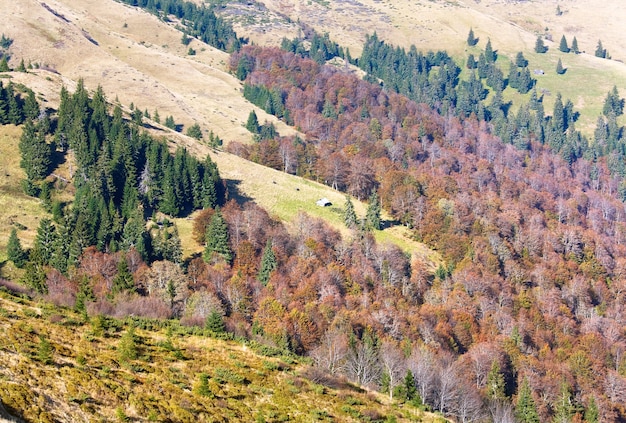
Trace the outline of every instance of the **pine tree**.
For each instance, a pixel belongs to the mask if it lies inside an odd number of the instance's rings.
[[[382,222],[381,221],[381,205],[380,200],[376,192],[373,192],[369,199],[368,204],[368,208],[366,213],[365,224],[365,228],[369,230],[380,230]]]
[[[515,63],[517,67],[524,68],[528,65],[528,62],[524,56],[522,52],[518,52],[516,55]]]
[[[354,206],[350,198],[351,197],[346,197],[346,204],[344,212],[344,222],[347,227],[351,229],[355,229],[358,225],[358,218],[355,211]]]
[[[571,48],[570,48],[573,53],[577,54],[579,53],[579,49],[577,39],[574,35],[574,37],[572,40]]]
[[[12,228],[9,239],[7,245],[7,256],[8,260],[12,261],[17,268],[22,268],[26,262],[27,258],[27,253],[23,249],[19,238],[18,238],[16,229]]]
[[[229,239],[228,228],[220,210],[218,206],[212,216],[206,232],[206,245],[204,250],[203,257],[206,262],[210,262],[213,258],[214,254],[220,256],[227,262],[230,263],[232,259],[232,252],[229,245]]]
[[[560,75],[564,74],[565,72],[565,68],[563,67],[561,59],[559,57],[556,68],[556,73]]]
[[[271,274],[277,267],[277,261],[274,253],[272,249],[272,240],[268,239],[264,250],[258,275],[258,281],[265,286],[266,286],[270,278]]]
[[[538,53],[543,53],[547,52],[547,48],[544,44],[543,39],[541,36],[538,36],[536,40],[535,47],[535,52]]]
[[[18,72],[22,72],[25,73],[27,72],[25,64],[23,59],[21,59],[20,63],[17,69]]]
[[[478,40],[475,36],[472,28],[470,28],[467,38],[467,42],[468,46],[474,46],[477,44]]]
[[[560,51],[565,53],[569,53],[570,52],[570,48],[568,46],[567,41],[564,35],[562,35],[562,37],[560,41],[559,48]]]
[[[515,416],[520,423],[539,423],[540,421],[535,402],[532,396],[532,393],[528,381],[525,379],[520,388],[518,393],[517,402],[515,408]]]

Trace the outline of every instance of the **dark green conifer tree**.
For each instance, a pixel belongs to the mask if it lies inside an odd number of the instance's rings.
[[[478,40],[475,36],[472,28],[470,28],[467,38],[467,42],[468,46],[474,46],[477,44]]]
[[[536,40],[535,47],[535,52],[538,53],[543,53],[547,52],[547,48],[544,44],[543,38],[540,36],[538,36]]]
[[[41,219],[41,220],[37,230],[37,234],[35,240],[34,249],[38,252],[40,259],[43,264],[48,265],[52,258],[54,250],[56,238],[56,229],[51,220],[46,218]]]
[[[20,166],[24,169],[27,179],[31,181],[41,180],[47,176],[50,168],[52,151],[50,145],[46,142],[44,134],[38,131],[32,121],[28,120],[24,125],[23,132],[20,138],[19,148],[21,156]]]
[[[2,59],[0,61],[0,72],[9,72],[10,70],[7,59],[7,55],[3,55]]]
[[[225,327],[222,314],[217,310],[213,309],[209,314],[206,319],[205,326],[206,329],[215,334],[219,334],[225,332]]]
[[[505,383],[504,376],[501,372],[500,366],[497,360],[494,360],[492,363],[491,368],[487,376],[487,397],[491,400],[503,400],[506,398],[505,387]]]
[[[537,407],[533,398],[528,380],[524,379],[524,381],[520,387],[517,396],[517,401],[515,405],[515,416],[520,423],[540,423],[539,414],[537,411]]]
[[[272,249],[272,241],[268,239],[264,250],[259,271],[258,275],[258,279],[262,285],[266,286],[270,278],[271,274],[277,267],[277,261],[274,253]]]
[[[122,257],[118,263],[117,268],[117,273],[113,280],[113,285],[112,289],[113,293],[116,293],[124,291],[134,291],[134,279],[132,274],[129,269],[127,261],[125,257]]]
[[[584,419],[586,423],[599,423],[599,411],[596,402],[595,397],[591,396],[590,398],[584,414]]]
[[[36,292],[42,294],[47,294],[46,275],[42,264],[37,262],[38,260],[28,260],[24,267],[25,271],[21,279],[21,282],[32,289]]]
[[[230,263],[232,259],[232,252],[229,245],[229,240],[228,227],[218,206],[212,216],[206,232],[206,245],[204,250],[203,257],[206,262],[210,262],[215,255],[219,256],[224,259],[227,263]]]
[[[254,110],[252,110],[249,114],[247,121],[245,126],[247,130],[254,134],[258,134],[259,130],[259,125],[258,118]]]
[[[561,59],[559,57],[556,68],[556,73],[560,75],[564,74],[565,72],[565,68],[563,67]]]
[[[528,64],[528,62],[524,56],[522,52],[518,52],[516,55],[515,63],[517,67],[523,68],[527,66]]]
[[[571,51],[577,54],[579,53],[579,49],[578,45],[577,38],[574,36],[572,40],[571,49]]]
[[[488,63],[494,63],[496,60],[497,56],[495,52],[492,47],[490,39],[488,39],[485,49],[485,59],[486,59]]]
[[[595,56],[601,58],[606,58],[606,49],[604,49],[602,44],[601,40],[598,40],[598,43],[595,52]]]
[[[358,225],[358,218],[355,211],[354,206],[352,202],[350,197],[346,197],[346,204],[344,212],[344,222],[347,227],[351,229],[355,229]]]
[[[7,245],[7,256],[8,260],[12,261],[17,268],[22,268],[26,262],[27,258],[27,254],[22,247],[21,242],[17,235],[17,230],[14,228],[12,228],[9,239]]]
[[[564,35],[562,35],[562,37],[560,41],[559,48],[560,51],[565,53],[569,53],[570,51],[570,47],[569,49],[567,41]]]
[[[469,69],[474,69],[477,67],[477,63],[475,58],[473,54],[469,54],[467,59],[466,66]]]
[[[381,214],[382,210],[380,200],[377,193],[373,192],[370,197],[368,203],[368,208],[366,213],[365,222],[365,228],[369,230],[380,230],[382,222],[381,221]]]

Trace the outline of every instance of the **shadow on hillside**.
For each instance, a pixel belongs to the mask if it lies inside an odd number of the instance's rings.
[[[227,199],[234,199],[237,203],[241,205],[249,201],[252,201],[252,198],[242,193],[239,187],[241,180],[229,179],[224,179],[226,185],[227,191]]]

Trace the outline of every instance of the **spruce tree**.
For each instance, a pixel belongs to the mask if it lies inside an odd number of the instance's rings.
[[[44,336],[40,335],[39,338],[39,343],[37,353],[37,358],[41,363],[46,364],[50,364],[54,361],[52,360],[53,356],[53,349],[50,343]]]
[[[485,49],[485,57],[488,63],[494,63],[496,60],[497,56],[495,52],[492,47],[490,39],[488,39]]]
[[[595,56],[601,58],[606,58],[606,51],[603,47],[601,40],[598,40],[598,43],[595,52]]]
[[[199,125],[200,124],[195,123],[187,129],[186,134],[186,135],[196,139],[201,140],[203,136],[202,131]]]
[[[56,234],[56,229],[51,220],[46,218],[42,218],[37,230],[34,248],[38,253],[42,263],[48,265],[52,258],[55,246]]]
[[[30,260],[26,262],[25,267],[25,272],[22,277],[21,282],[32,289],[36,292],[42,294],[47,294],[46,276],[45,272],[41,264]]]
[[[539,423],[540,421],[537,409],[528,381],[525,379],[520,388],[518,393],[517,402],[515,408],[515,416],[520,423]]]
[[[567,41],[564,35],[562,35],[562,37],[560,41],[559,48],[560,51],[565,53],[569,53],[570,52],[570,48],[568,46]]]
[[[473,54],[469,54],[467,59],[466,66],[469,69],[474,69],[477,67],[477,63],[475,58]]]
[[[249,114],[246,124],[246,129],[253,134],[258,134],[260,129],[259,125],[258,118],[254,110],[252,110]]]
[[[24,126],[22,135],[20,136],[19,148],[21,156],[20,166],[24,169],[28,180],[33,181],[40,180],[47,177],[51,163],[51,158],[52,152],[49,144],[46,143],[44,135],[36,130],[35,126],[31,120],[27,120]]]
[[[355,229],[358,225],[358,218],[355,211],[354,206],[350,198],[351,197],[346,197],[346,204],[344,212],[344,222],[347,227],[351,229]]]
[[[118,344],[117,349],[120,361],[126,364],[128,361],[136,359],[138,355],[138,353],[135,335],[134,327],[131,326],[122,336]]]
[[[569,387],[566,382],[562,382],[560,390],[560,395],[555,404],[554,405],[554,422],[569,422],[573,416],[575,412],[575,408],[573,403],[573,399]]]
[[[165,126],[171,129],[175,130],[176,128],[176,124],[174,120],[173,116],[169,115],[171,116],[167,116],[165,120]]]
[[[560,75],[564,74],[565,73],[565,69],[563,67],[561,59],[559,57],[556,68],[556,73]]]
[[[9,72],[10,70],[7,59],[7,57],[5,54],[0,61],[0,72]]]
[[[22,247],[20,240],[17,235],[17,230],[14,228],[12,228],[9,239],[7,245],[7,256],[8,260],[12,261],[17,268],[22,268],[26,262],[27,258],[27,254]]]
[[[595,398],[592,396],[590,399],[588,404],[585,410],[584,417],[585,422],[590,423],[598,423],[599,421],[599,411],[596,402]]]
[[[577,39],[574,35],[574,38],[572,39],[571,48],[570,48],[573,53],[577,54],[579,53],[579,49]]]
[[[272,249],[272,242],[269,238],[264,250],[258,275],[258,279],[265,287],[270,279],[271,274],[277,267],[277,261],[274,253]]]
[[[117,273],[113,280],[113,293],[116,293],[124,291],[134,291],[134,281],[132,273],[130,272],[126,258],[123,257],[118,263],[117,268]]]
[[[536,40],[535,47],[535,52],[538,53],[543,53],[547,52],[547,48],[544,44],[543,39],[541,36],[538,36]]]
[[[215,334],[219,334],[225,332],[225,327],[222,314],[217,310],[213,309],[209,314],[206,319],[205,326],[206,329]]]
[[[218,206],[212,216],[206,232],[206,245],[204,250],[203,257],[206,262],[210,262],[213,258],[214,254],[220,256],[227,262],[230,263],[232,259],[232,253],[229,244],[229,240],[228,227]]]
[[[468,46],[474,46],[477,44],[478,40],[475,36],[472,28],[470,28],[467,38],[467,42]]]
[[[517,67],[524,68],[528,65],[528,62],[524,56],[522,52],[518,52],[516,55],[515,63]]]
[[[491,368],[487,376],[487,397],[491,400],[502,400],[506,398],[504,376],[501,372],[500,366],[497,360],[494,360],[492,363]]]
[[[382,222],[381,221],[381,205],[380,200],[376,192],[373,192],[369,199],[367,213],[366,211],[365,225],[366,229],[371,230],[380,230]]]
[[[407,370],[404,380],[404,388],[405,398],[407,401],[411,401],[415,399],[418,394],[413,374],[411,370]]]

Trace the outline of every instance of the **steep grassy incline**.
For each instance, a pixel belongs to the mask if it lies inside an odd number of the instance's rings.
[[[384,396],[363,391],[340,380],[335,380],[325,386],[306,377],[310,373],[304,360],[282,355],[272,349],[252,342],[228,341],[190,334],[189,330],[169,321],[170,329],[163,327],[167,322],[151,321],[120,321],[93,317],[88,323],[79,314],[10,295],[3,288],[0,292],[0,328],[4,334],[0,341],[0,399],[7,411],[28,421],[48,422],[109,421],[243,422],[382,421],[444,422],[445,420],[408,406],[388,405]]]

